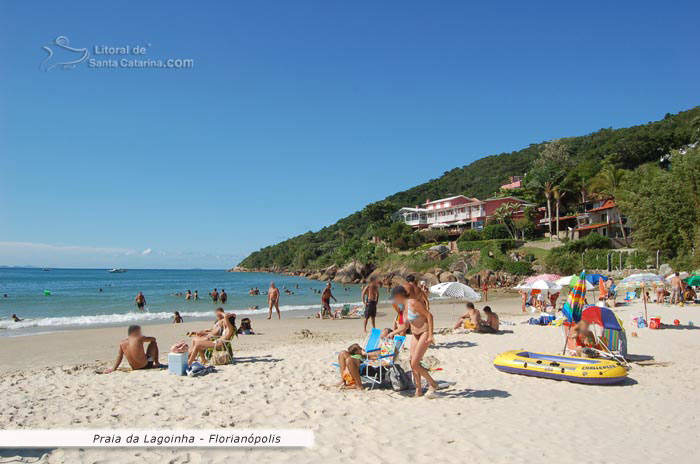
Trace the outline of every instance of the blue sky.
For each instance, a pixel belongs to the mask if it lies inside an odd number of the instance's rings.
[[[414,186],[486,155],[515,150],[543,140],[647,122],[698,105],[697,81],[700,69],[700,38],[692,19],[700,13],[698,2],[585,2],[442,2],[301,0],[253,2],[123,2],[108,6],[95,2],[45,3],[5,2],[0,21],[0,264],[84,267],[230,267],[252,250],[310,230],[315,230],[392,193]],[[95,59],[94,46],[145,46],[148,59],[193,59],[192,69],[96,69],[84,62],[71,69],[40,70],[46,51],[58,36],[68,37],[72,48],[87,48]]]

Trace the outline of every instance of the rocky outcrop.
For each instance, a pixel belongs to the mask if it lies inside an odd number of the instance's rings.
[[[359,283],[365,281],[368,276],[374,271],[374,265],[363,264],[356,261],[352,261],[335,272],[333,279],[334,281],[346,284],[353,283]]]
[[[438,275],[440,282],[456,282],[457,278],[454,276],[452,272],[447,271],[440,273],[439,276]]]

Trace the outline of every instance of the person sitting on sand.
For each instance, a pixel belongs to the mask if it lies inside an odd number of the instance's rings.
[[[490,306],[485,306],[483,309],[486,315],[486,321],[479,324],[477,332],[482,333],[489,333],[493,334],[498,333],[500,321],[498,315],[491,310]]]
[[[455,325],[453,329],[464,328],[467,321],[475,328],[481,327],[481,315],[472,302],[466,303],[467,310],[459,319]]]
[[[184,321],[184,319],[183,319],[178,311],[175,311],[174,314],[173,323],[183,323]]]
[[[396,334],[390,329],[386,328],[381,331],[380,339],[381,339],[379,351],[367,354],[360,345],[355,343],[349,346],[347,350],[340,352],[338,356],[339,369],[341,380],[338,385],[345,388],[363,390],[360,371],[360,367],[363,361],[370,359],[375,359],[380,356],[384,356],[391,352],[394,348],[393,336]],[[369,366],[370,373],[377,367]]]
[[[594,346],[595,339],[591,330],[588,322],[581,320],[571,328],[568,334],[567,341],[567,347],[571,354],[581,357],[587,357],[587,348]]]
[[[155,337],[144,336],[140,326],[136,325],[131,325],[128,329],[128,337],[120,342],[117,357],[112,368],[105,371],[104,373],[110,373],[116,370],[120,365],[124,356],[133,370],[160,368],[159,357],[159,351]],[[149,343],[145,351],[143,347],[144,343]]]
[[[689,285],[688,285],[683,295],[684,300],[689,302],[693,302],[697,299],[697,295],[694,289]]]
[[[251,335],[255,334],[252,328],[251,321],[249,318],[244,318],[241,320],[241,324],[237,332],[240,335]]]
[[[218,349],[225,346],[225,343],[231,340],[236,333],[235,321],[236,315],[232,313],[230,314],[224,314],[223,318],[222,318],[223,330],[221,337],[195,338],[188,357],[188,365],[191,365],[199,356],[202,363],[206,365],[205,351],[208,349]],[[222,313],[224,308],[218,308]]]

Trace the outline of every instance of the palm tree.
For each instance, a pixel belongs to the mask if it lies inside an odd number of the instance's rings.
[[[513,203],[504,203],[499,206],[493,213],[495,219],[500,223],[504,224],[509,233],[513,239],[517,239],[516,233],[517,232],[513,224],[512,218],[516,212],[520,209],[520,205]]]
[[[625,170],[616,167],[612,165],[605,165],[599,172],[590,182],[590,189],[591,193],[601,196],[606,196],[616,198],[620,192],[622,184],[627,174]],[[628,246],[629,244],[619,208],[616,205],[617,216],[618,214],[619,224],[625,245]]]
[[[543,187],[543,192],[545,196],[547,203],[547,212],[548,226],[550,238],[550,242],[552,239],[552,232],[551,205],[552,193],[553,185],[551,181],[545,181]]]
[[[560,227],[560,209],[561,201],[567,192],[562,186],[556,186],[552,188],[552,194],[554,198],[556,207],[556,234],[559,239]]]

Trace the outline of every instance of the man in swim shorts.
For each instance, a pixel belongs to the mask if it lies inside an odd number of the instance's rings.
[[[481,325],[481,317],[479,311],[473,306],[475,305],[471,302],[466,303],[467,311],[459,319],[455,325],[453,329],[464,328],[465,321],[469,321],[475,328],[479,328]]]
[[[146,303],[146,301],[145,297],[142,292],[139,292],[135,299],[135,303],[138,309],[142,311],[143,311]]]
[[[379,297],[379,288],[375,276],[371,276],[369,283],[363,290],[362,295],[362,299],[365,305],[364,331],[367,332],[367,321],[371,318],[373,328],[376,328],[375,322],[377,311],[377,305]]]
[[[331,282],[328,280],[327,284],[322,293],[321,298],[322,307],[321,318],[325,318],[326,314],[327,315],[332,318],[332,313],[330,305],[330,299],[332,299],[337,303],[337,299],[333,296],[331,289]]]
[[[112,369],[109,369],[103,373],[110,373],[117,369],[125,356],[133,371],[134,370],[157,368],[161,367],[159,360],[159,351],[155,337],[148,337],[143,335],[140,326],[133,325],[128,328],[128,337],[120,342],[117,357]],[[144,343],[149,343],[145,351],[143,347]]]

